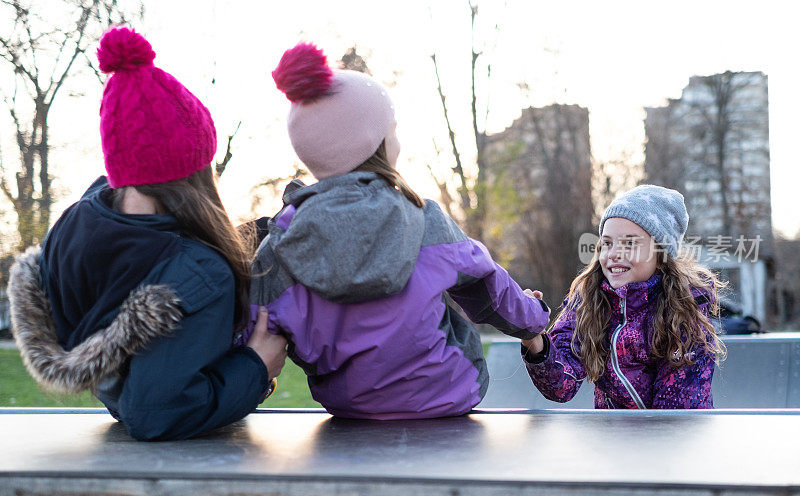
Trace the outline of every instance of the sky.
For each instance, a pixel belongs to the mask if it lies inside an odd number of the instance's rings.
[[[800,40],[788,2],[694,1],[674,0],[669,2],[485,0],[480,3],[475,42],[481,50],[480,71],[491,60],[491,79],[481,77],[478,91],[482,115],[488,99],[487,131],[497,133],[513,122],[524,108],[559,103],[576,104],[589,108],[593,156],[600,161],[627,156],[632,162],[643,161],[644,107],[665,105],[667,98],[678,98],[692,75],[708,75],[725,71],[763,71],[769,76],[771,171],[774,228],[789,236],[800,231],[793,200],[800,176],[793,147],[798,130],[800,71],[796,53]],[[233,145],[234,157],[220,182],[223,199],[234,218],[271,214],[278,204],[268,199],[253,209],[251,187],[265,178],[287,175],[297,161],[284,130],[288,103],[269,77],[283,51],[299,41],[314,41],[335,61],[352,45],[365,57],[374,77],[388,85],[396,107],[399,138],[403,146],[398,169],[421,194],[435,198],[438,191],[426,165],[444,178],[452,161],[430,55],[436,53],[459,145],[471,155],[469,100],[470,28],[469,5],[466,0],[383,2],[357,0],[273,2],[233,0],[145,0],[146,18],[133,26],[147,37],[157,54],[155,64],[173,74],[210,108],[220,137],[219,155],[224,154],[225,137],[242,123]],[[61,196],[57,211],[71,204],[103,169],[97,115],[102,87],[85,74],[72,81],[72,96],[62,95],[51,115],[51,140],[55,145],[51,157]],[[0,138],[0,145],[7,150],[8,136]]]

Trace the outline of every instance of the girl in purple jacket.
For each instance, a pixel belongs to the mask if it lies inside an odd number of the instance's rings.
[[[573,398],[585,379],[595,382],[595,408],[665,409],[713,408],[711,385],[716,358],[725,352],[709,319],[709,314],[718,312],[716,292],[719,283],[713,274],[678,249],[689,222],[682,195],[675,190],[643,184],[613,201],[604,213],[600,225],[600,240],[593,260],[573,282],[560,314],[550,332],[522,342],[523,358],[532,381],[546,398],[564,403]]]
[[[269,314],[268,329],[289,339],[289,356],[305,370],[313,398],[335,416],[380,419],[441,417],[468,413],[482,398],[488,387],[488,374],[478,333],[451,305],[456,302],[474,322],[487,323],[512,336],[526,340],[545,330],[550,311],[542,301],[528,297],[500,266],[493,261],[483,245],[467,237],[435,202],[417,197],[395,169],[399,151],[393,105],[382,85],[367,75],[351,71],[331,71],[322,52],[312,45],[301,44],[285,53],[273,75],[278,86],[292,102],[288,120],[289,137],[298,156],[319,182],[309,186],[292,183],[284,195],[284,207],[269,223],[269,233],[257,252],[250,298],[254,315],[265,307]]]

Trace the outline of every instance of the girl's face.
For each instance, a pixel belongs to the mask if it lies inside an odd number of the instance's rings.
[[[655,272],[657,265],[658,250],[651,236],[637,224],[627,219],[613,217],[606,220],[600,241],[599,261],[601,265],[602,271],[612,288],[616,289],[630,283],[647,281]]]
[[[390,165],[394,168],[397,162],[401,147],[396,134],[396,122],[389,134],[385,139],[385,144],[387,159]]]

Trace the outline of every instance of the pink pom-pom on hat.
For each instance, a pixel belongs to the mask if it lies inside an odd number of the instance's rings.
[[[101,40],[97,54],[101,70],[112,74],[105,85],[100,111],[100,132],[106,170],[111,187],[162,183],[184,178],[210,165],[216,151],[216,131],[209,111],[193,94],[171,75],[153,65],[155,54],[150,44],[144,37],[127,27],[116,27],[107,32]]]
[[[110,30],[102,37],[97,53],[100,70],[105,73],[110,73],[122,70],[133,69],[143,66],[152,66],[156,54],[147,40],[133,30],[126,27],[118,27]]]
[[[300,102],[312,100],[322,96],[329,90],[333,79],[333,72],[327,63],[327,58],[322,51],[314,45],[309,43],[301,43],[286,51],[283,55],[277,67],[272,73],[273,78],[278,89],[284,93],[291,102]]]
[[[312,44],[302,43],[284,53],[278,66],[272,74],[277,86],[291,102],[287,125],[290,139],[294,149],[300,159],[314,176],[320,180],[350,172],[374,154],[383,140],[392,132],[395,124],[394,107],[386,89],[370,76],[356,71],[331,69],[323,52]]]

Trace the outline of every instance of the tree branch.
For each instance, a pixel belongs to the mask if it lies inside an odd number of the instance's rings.
[[[242,121],[239,121],[233,133],[227,137],[227,143],[225,156],[221,162],[217,162],[215,166],[215,170],[218,177],[221,177],[225,170],[228,163],[232,157],[231,146],[232,142],[238,131],[241,125]]]
[[[2,153],[0,150],[0,190],[12,204],[16,207],[16,199],[13,195],[8,187],[5,176],[6,172],[3,162],[2,157]]]
[[[105,82],[102,74],[94,64],[91,58],[87,55],[85,51],[82,54],[86,61],[88,67],[92,70],[98,81],[101,85]]]
[[[431,55],[434,66],[437,83],[437,87],[441,102],[452,148],[452,152],[455,158],[456,164],[453,170],[459,177],[462,186],[458,189],[462,208],[465,212],[469,210],[471,203],[468,192],[468,185],[463,168],[459,151],[455,141],[455,134],[453,130],[449,119],[445,95],[444,95],[439,74],[437,61],[435,53]]]
[[[477,153],[480,154],[481,150],[480,135],[477,122],[477,108],[476,85],[476,63],[482,52],[476,52],[475,47],[475,20],[477,15],[478,7],[470,1],[471,15],[471,109],[473,130]]]
[[[0,52],[0,56],[9,62],[14,66],[14,72],[25,75],[34,85],[38,92],[38,71],[32,71],[26,67],[20,55],[20,51],[23,47],[22,41],[13,42],[9,39],[2,37],[0,40],[0,44],[5,49],[5,53]],[[3,0],[2,3],[16,10],[15,23],[21,23],[26,28],[29,11],[21,6],[18,1],[11,1]],[[33,49],[29,25],[26,30],[29,36],[29,45],[31,45],[31,50]]]
[[[99,0],[93,0],[91,7],[83,7],[77,25],[78,38],[75,42],[75,49],[69,62],[57,80],[51,79],[49,86],[45,93],[45,102],[49,107],[66,78],[74,62],[79,55],[86,50],[80,46],[84,37],[89,17],[97,5]],[[49,102],[47,97],[49,92]],[[54,81],[56,86],[53,87]]]
[[[51,84],[55,77],[56,72],[69,40],[72,39],[72,32],[65,32],[63,41],[59,45],[58,52],[56,56],[53,64],[53,68],[50,75],[49,80]]]
[[[278,185],[283,182],[302,178],[308,175],[307,171],[299,166],[298,164],[294,164],[294,169],[292,175],[275,178],[267,179],[255,185],[250,189],[251,193],[262,187],[268,187],[276,191]]]
[[[446,182],[440,181],[435,174],[430,164],[426,162],[426,165],[432,178],[436,184],[439,189],[441,200],[445,210],[447,214],[451,217],[453,217],[452,206],[453,200],[448,190]]]
[[[38,84],[39,72],[36,57],[36,48],[34,39],[32,34],[28,15],[28,11],[18,8],[18,19],[20,19],[28,37],[29,49],[33,66],[33,70],[32,71]],[[18,5],[18,1],[14,3]],[[24,15],[19,13],[24,12]]]
[[[11,45],[10,41],[4,38],[0,38],[0,44],[6,51],[0,51],[0,57],[12,64],[15,73],[25,75],[38,89],[38,82],[36,78],[24,65],[19,56],[18,52],[16,52],[16,48]]]

